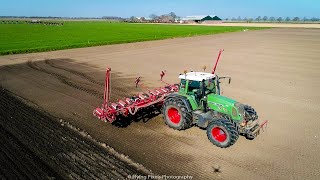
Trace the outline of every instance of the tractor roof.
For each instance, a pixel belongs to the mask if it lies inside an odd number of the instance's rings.
[[[212,79],[216,76],[214,74],[203,72],[188,72],[188,73],[180,75],[179,78],[180,79],[184,79],[196,81],[203,81],[201,80],[205,79],[203,80]]]

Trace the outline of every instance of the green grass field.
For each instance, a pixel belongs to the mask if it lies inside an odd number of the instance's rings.
[[[46,51],[81,47],[134,42],[143,41],[164,39],[178,37],[183,37],[231,32],[240,31],[244,29],[255,30],[264,28],[248,27],[225,27],[203,26],[189,26],[173,25],[151,24],[139,24],[119,23],[97,22],[67,22],[62,26],[51,26],[39,24],[0,24],[0,55],[23,53]]]

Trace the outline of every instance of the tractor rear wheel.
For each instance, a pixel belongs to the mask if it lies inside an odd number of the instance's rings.
[[[207,127],[207,135],[209,140],[215,145],[221,148],[226,148],[233,145],[237,140],[239,137],[239,132],[238,132],[236,124],[232,123],[230,120],[226,119],[219,119],[209,123],[209,124]]]
[[[164,102],[164,103],[162,111],[163,111],[164,119],[166,124],[170,127],[177,130],[183,130],[188,128],[191,127],[192,123],[192,113],[187,111],[187,109],[185,105],[182,101],[175,99],[169,99]]]

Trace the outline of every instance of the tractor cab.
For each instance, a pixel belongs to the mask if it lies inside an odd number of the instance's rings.
[[[199,101],[202,97],[211,93],[212,93],[216,94],[219,87],[216,86],[220,84],[217,81],[218,77],[215,75],[210,73],[202,72],[188,72],[188,73],[180,75],[178,79],[181,79],[180,84],[179,94],[184,95],[189,95],[194,96],[197,101]]]
[[[231,83],[231,77],[219,77],[213,73],[199,72],[188,72],[179,76],[180,82],[179,92],[171,94],[167,96],[162,109],[165,121],[168,126],[180,130],[190,128],[194,123],[199,127],[207,129],[207,135],[210,141],[217,146],[224,148],[233,145],[238,139],[239,135],[243,135],[250,139],[255,138],[266,121],[259,125],[258,122],[258,115],[252,107],[238,102],[230,98],[220,95],[219,80],[227,78]]]

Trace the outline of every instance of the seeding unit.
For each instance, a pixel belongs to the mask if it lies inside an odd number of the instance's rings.
[[[115,121],[119,117],[126,117],[135,115],[139,111],[146,109],[159,109],[162,105],[166,96],[179,90],[179,86],[177,84],[164,86],[166,87],[158,88],[142,93],[136,95],[129,98],[124,98],[113,103],[109,102],[110,98],[110,76],[111,68],[107,68],[106,73],[105,83],[104,96],[104,101],[101,108],[96,108],[93,112],[95,116],[104,121],[107,121],[111,123]],[[136,88],[140,81],[140,76],[135,80]],[[157,108],[150,108],[155,107]]]

